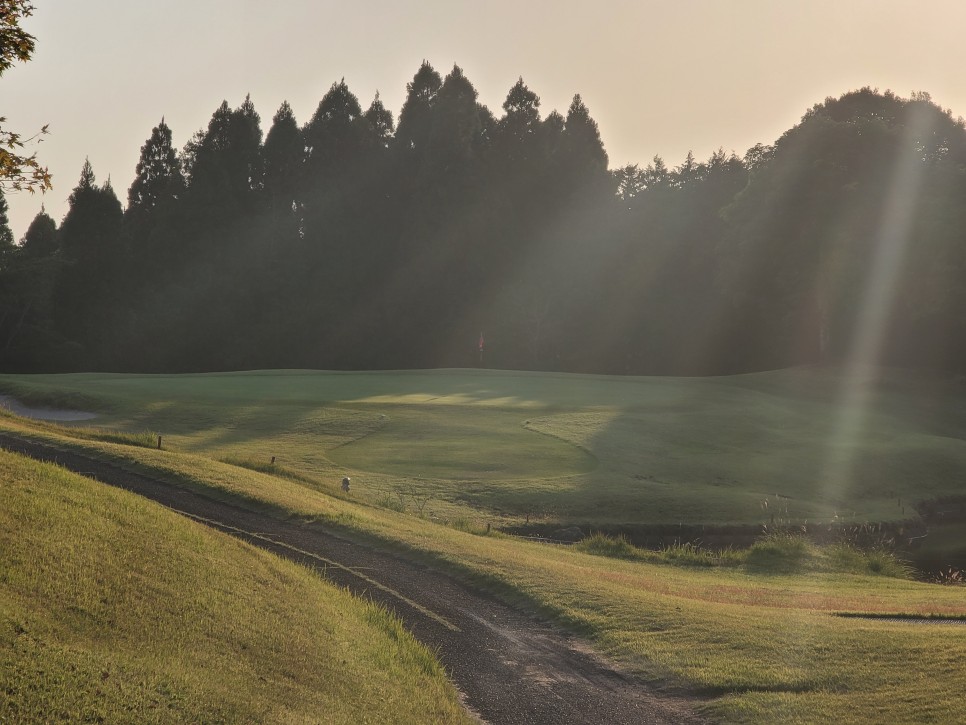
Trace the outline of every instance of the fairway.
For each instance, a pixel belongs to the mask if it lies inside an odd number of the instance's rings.
[[[956,381],[939,384],[896,372],[870,373],[860,425],[843,430],[843,377],[835,369],[803,368],[722,378],[647,378],[452,370],[372,373],[281,371],[170,376],[92,374],[0,377],[3,389],[28,401],[84,401],[101,410],[94,427],[162,435],[165,447],[266,471],[275,456],[274,469],[321,490],[332,490],[344,474],[353,476],[353,497],[373,503],[391,503],[436,516],[609,524],[666,523],[858,522],[900,520],[913,516],[916,500],[960,493],[966,458],[966,393]]]

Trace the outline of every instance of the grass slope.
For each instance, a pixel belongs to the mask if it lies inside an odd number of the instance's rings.
[[[572,548],[537,545],[487,533],[475,506],[502,505],[501,497],[513,500],[520,514],[533,500],[573,511],[601,506],[599,515],[623,521],[651,516],[738,518],[750,506],[760,516],[758,495],[792,490],[775,461],[786,460],[795,495],[791,505],[831,511],[829,497],[848,497],[865,514],[894,512],[897,497],[958,492],[963,441],[955,403],[963,396],[954,385],[940,388],[913,379],[885,376],[876,383],[862,431],[835,445],[854,454],[847,489],[832,490],[822,475],[835,425],[838,380],[825,370],[789,372],[713,380],[626,379],[461,372],[378,374],[262,373],[179,377],[79,376],[29,379],[32,387],[61,387],[112,402],[111,420],[131,430],[160,420],[171,449],[160,451],[103,440],[96,430],[75,431],[0,418],[0,427],[84,450],[207,492],[321,520],[354,535],[389,542],[527,605],[594,640],[596,646],[644,676],[677,683],[709,696],[708,710],[728,721],[757,722],[954,722],[960,719],[966,645],[961,623],[929,624],[840,618],[838,612],[966,618],[963,589],[819,568],[781,575],[762,567],[698,568],[640,559],[613,559]],[[377,453],[376,436],[405,409],[411,436],[418,433],[420,406],[459,425],[487,412],[502,416],[519,436],[513,447],[536,433],[593,454],[596,467],[585,473],[512,478],[505,472],[454,480],[351,470],[356,484],[347,498],[337,490],[343,469],[333,459],[363,441]],[[854,472],[885,454],[912,462],[946,450],[945,465],[925,466],[920,480],[894,474],[877,487],[857,487]],[[485,434],[464,441],[481,463],[502,453]],[[665,466],[666,477],[638,478],[643,466]],[[413,501],[431,494],[425,517],[413,516]],[[707,481],[715,463],[733,483]],[[231,456],[250,465],[244,469],[214,459]],[[749,472],[760,469],[771,471],[757,485]],[[266,461],[278,454],[281,476]],[[554,465],[534,460],[535,471]]]
[[[961,717],[961,693],[966,681],[961,665],[966,659],[966,644],[961,623],[920,625],[884,620],[845,619],[834,615],[841,612],[966,617],[966,600],[962,589],[867,575],[817,571],[795,574],[773,574],[749,568],[701,568],[596,556],[574,548],[534,544],[493,534],[463,522],[462,530],[433,523],[427,519],[337,498],[290,479],[243,469],[194,455],[97,442],[74,440],[7,419],[2,427],[77,448],[215,495],[270,505],[273,511],[313,517],[353,535],[390,542],[539,612],[592,639],[598,648],[645,677],[680,684],[709,696],[708,710],[725,720],[743,722],[954,722]]]
[[[43,464],[0,452],[0,552],[0,722],[311,722],[352,723],[468,722],[436,660],[387,613],[353,598],[304,569],[192,523],[142,499]]]

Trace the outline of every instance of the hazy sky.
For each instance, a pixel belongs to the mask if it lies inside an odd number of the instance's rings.
[[[0,114],[8,117],[7,127],[26,133],[48,123],[51,131],[37,150],[54,176],[54,190],[44,195],[8,194],[13,232],[18,239],[43,203],[59,225],[86,156],[101,183],[109,177],[123,203],[143,144],[163,115],[179,148],[206,123],[223,98],[235,108],[250,92],[266,134],[280,102],[288,99],[300,124],[306,123],[329,86],[343,77],[366,108],[376,91],[396,117],[405,97],[405,86],[425,58],[444,76],[456,62],[478,89],[481,101],[498,115],[507,92],[520,75],[541,98],[544,115],[554,108],[565,112],[575,92],[581,94],[598,124],[612,166],[647,162],[657,153],[675,167],[690,149],[702,160],[719,147],[742,154],[757,142],[772,143],[815,102],[866,85],[904,95],[923,89],[955,116],[966,115],[966,42],[966,3],[959,0],[581,0],[475,0],[332,2],[321,0],[33,0],[38,7],[24,27],[38,38],[35,58],[0,77]]]

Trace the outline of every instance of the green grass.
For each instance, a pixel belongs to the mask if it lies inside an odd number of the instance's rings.
[[[386,612],[353,598],[304,569],[188,521],[138,497],[90,481],[57,468],[0,452],[3,504],[0,515],[0,721],[7,722],[398,722],[468,722],[438,662]]]
[[[356,496],[376,501],[403,491],[429,499],[428,513],[445,517],[491,516],[507,521],[576,521],[591,524],[687,522],[704,523],[829,522],[899,520],[913,516],[912,502],[919,498],[962,493],[960,475],[966,468],[966,403],[966,389],[954,382],[940,384],[891,372],[872,379],[863,426],[843,430],[841,377],[833,370],[801,369],[754,375],[702,379],[642,378],[465,371],[370,373],[261,372],[175,376],[114,375],[0,376],[0,387],[39,399],[87,400],[104,413],[97,426],[144,436],[146,445],[157,430],[169,450],[198,453],[210,458],[276,463],[294,475],[323,486],[352,474]]]
[[[519,519],[539,505],[547,518],[593,517],[607,521],[758,521],[772,512],[793,521],[803,510],[856,519],[900,516],[898,498],[958,493],[963,440],[958,411],[963,392],[897,376],[884,376],[874,390],[864,430],[832,447],[853,453],[849,475],[832,483],[823,477],[836,415],[836,377],[827,371],[806,370],[711,380],[628,379],[465,372],[377,374],[265,373],[182,377],[82,376],[31,379],[31,384],[74,387],[111,400],[116,412],[101,424],[132,430],[151,428],[164,432],[166,451],[70,437],[68,429],[44,428],[0,417],[0,428],[57,441],[219,496],[231,497],[282,515],[313,517],[352,536],[392,545],[534,610],[591,639],[596,648],[641,675],[707,694],[709,712],[725,720],[757,722],[954,722],[960,720],[966,646],[960,625],[841,618],[838,613],[948,617],[966,617],[964,590],[896,578],[887,559],[841,547],[817,550],[794,541],[763,541],[758,551],[717,555],[684,545],[641,555],[625,542],[598,540],[598,551],[530,543],[486,532],[486,523]],[[423,405],[435,416],[451,415],[454,428],[487,413],[484,431],[502,416],[509,432],[492,446],[485,435],[470,439],[457,455],[489,460],[536,432],[580,449],[596,459],[593,470],[528,478],[397,474],[352,468],[353,491],[343,499],[337,485],[348,466],[335,463],[338,451],[370,439]],[[271,456],[312,483],[222,463],[217,458],[267,461]],[[871,465],[882,478],[865,480]],[[418,415],[407,423],[415,437]]]

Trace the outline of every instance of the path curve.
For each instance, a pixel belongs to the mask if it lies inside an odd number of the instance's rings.
[[[349,541],[313,523],[278,519],[266,514],[250,511],[104,462],[0,433],[0,447],[41,460],[50,461],[97,480],[145,496],[191,518],[317,570],[329,580],[393,610],[417,638],[436,653],[457,686],[469,711],[488,724],[563,725],[570,723],[703,723],[695,711],[696,699],[661,692],[607,665],[573,638],[484,594],[476,592],[446,575],[390,553]]]

